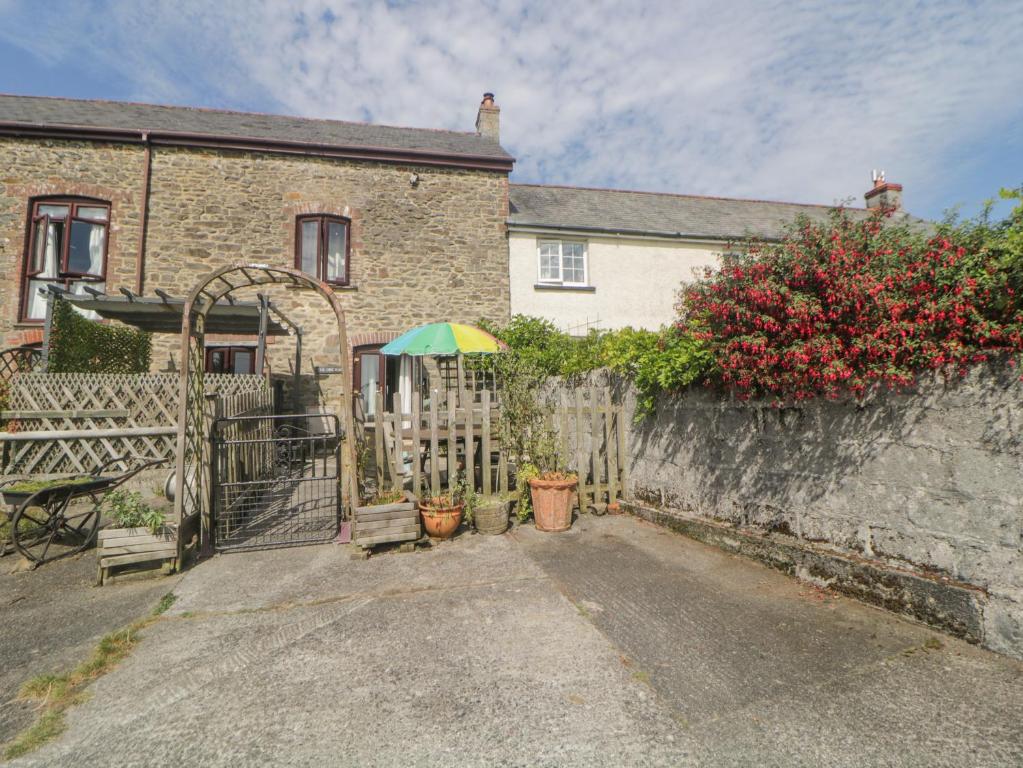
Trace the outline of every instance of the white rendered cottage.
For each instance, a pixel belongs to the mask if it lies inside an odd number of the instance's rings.
[[[583,336],[590,328],[613,329],[629,326],[653,330],[673,320],[679,287],[706,267],[717,267],[721,253],[731,244],[751,236],[764,242],[780,238],[784,226],[801,214],[817,220],[827,217],[830,206],[573,187],[511,184],[509,195],[509,241],[511,312],[548,318],[564,331]],[[859,217],[880,204],[901,209],[901,185],[886,183],[882,173],[866,196],[867,208],[848,208]]]

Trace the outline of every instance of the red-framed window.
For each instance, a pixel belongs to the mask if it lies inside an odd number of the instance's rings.
[[[325,282],[338,285],[348,285],[350,270],[350,221],[344,217],[320,214],[297,216],[296,221],[295,266],[300,270]]]
[[[246,374],[255,374],[256,347],[249,346],[223,345],[225,346],[210,346],[206,348],[206,358],[205,369],[207,373]]]
[[[46,315],[46,299],[39,291],[51,283],[74,293],[81,293],[85,284],[100,290],[105,288],[110,212],[110,202],[82,197],[48,197],[33,200],[30,206],[27,248],[23,262],[23,285],[20,320],[30,322],[42,322]]]

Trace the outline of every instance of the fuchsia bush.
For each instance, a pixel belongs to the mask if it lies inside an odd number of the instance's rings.
[[[839,209],[827,223],[802,222],[781,244],[748,244],[741,253],[725,255],[721,269],[682,292],[680,325],[709,346],[721,383],[741,397],[766,396],[781,400],[802,400],[818,396],[862,395],[875,384],[898,389],[910,385],[920,372],[933,369],[961,373],[996,352],[1018,353],[1023,346],[1020,316],[1011,278],[988,250],[971,246],[962,230],[945,226],[929,237],[914,232],[882,211],[857,221]]]

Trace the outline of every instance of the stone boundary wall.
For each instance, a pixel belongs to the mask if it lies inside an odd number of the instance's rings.
[[[940,377],[927,378],[913,393],[880,393],[861,402],[818,401],[779,408],[764,402],[742,402],[702,389],[659,399],[655,413],[630,426],[631,496],[641,505],[680,518],[711,520],[777,542],[870,565],[881,584],[885,574],[913,574],[939,586],[976,592],[977,619],[965,632],[938,620],[938,625],[1002,653],[1023,659],[1023,385],[1018,372],[1002,364],[976,368],[965,379],[947,382]],[[920,607],[871,597],[869,590],[856,589],[854,595],[929,621],[926,594]],[[635,394],[627,383],[616,383],[630,422],[635,411]],[[818,580],[847,592],[842,579],[823,575]],[[807,577],[807,569],[792,568],[790,572]]]

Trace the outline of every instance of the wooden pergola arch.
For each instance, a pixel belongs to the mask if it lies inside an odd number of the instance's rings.
[[[209,414],[206,409],[204,383],[205,363],[205,337],[207,317],[213,306],[233,292],[248,287],[276,284],[299,286],[315,290],[330,306],[337,321],[342,384],[341,402],[335,406],[343,431],[342,450],[342,497],[348,506],[358,497],[352,424],[353,412],[351,367],[344,311],[335,293],[327,284],[293,268],[251,263],[224,266],[201,278],[190,291],[183,309],[181,336],[180,379],[176,465],[175,521],[177,525],[179,561],[186,543],[202,524],[202,519],[210,510],[210,471]]]

